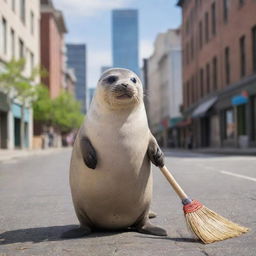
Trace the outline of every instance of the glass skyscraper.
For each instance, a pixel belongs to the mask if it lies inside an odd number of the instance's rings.
[[[117,67],[126,68],[130,69],[139,75],[140,74],[139,69],[139,63],[138,65],[139,60],[138,43],[139,38],[138,25],[138,10],[126,9],[121,9],[117,10],[112,10],[112,47],[113,67]]]
[[[76,99],[80,101],[82,105],[82,110],[85,114],[86,112],[86,82],[86,45],[84,44],[68,44],[66,45],[67,49],[67,63],[68,67],[74,69],[75,71],[75,75],[77,79],[76,86],[75,84],[75,89]]]

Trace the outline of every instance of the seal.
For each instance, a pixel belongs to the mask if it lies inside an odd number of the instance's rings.
[[[79,131],[74,144],[70,167],[70,187],[75,211],[80,223],[80,228],[63,233],[64,238],[71,238],[85,236],[98,229],[111,230],[132,229],[142,233],[160,236],[168,235],[165,230],[150,223],[149,218],[149,210],[152,194],[152,183],[151,162],[157,166],[164,166],[164,156],[156,140],[150,132],[143,100],[143,86],[137,75],[128,69],[114,68],[104,72],[98,82],[96,90],[85,121]]]

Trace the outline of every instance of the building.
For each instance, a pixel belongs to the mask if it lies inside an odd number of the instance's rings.
[[[96,88],[88,88],[88,93],[87,91],[88,99],[87,101],[88,103],[87,109],[89,109],[89,107],[92,101],[93,97],[95,93]]]
[[[52,99],[58,96],[63,88],[65,88],[65,75],[66,71],[65,60],[65,53],[64,36],[67,31],[64,18],[61,11],[57,10],[54,6],[52,0],[41,0],[41,20],[40,24],[41,52],[41,65],[47,70],[48,74],[47,76],[42,78],[42,82],[48,87],[50,96]]]
[[[22,0],[20,1],[10,1],[0,0],[0,72],[5,70],[5,64],[12,59],[19,59],[21,58],[26,60],[26,64],[23,75],[29,77],[33,68],[38,67],[40,63],[39,44],[40,46],[39,38],[40,26],[39,28],[40,14],[40,4],[39,0],[29,1]],[[27,148],[32,148],[33,132],[33,115],[31,107],[26,106],[24,115],[25,123],[25,131],[23,140],[21,136],[21,112],[22,107],[21,103],[16,99],[11,105],[6,95],[2,92],[0,92],[0,148],[5,148],[12,149],[21,147],[21,141],[24,141]],[[34,81],[39,83],[39,77]]]
[[[75,87],[77,80],[76,78],[74,69],[68,68],[67,67],[65,74],[65,91],[75,96]]]
[[[67,63],[68,67],[73,69],[75,71],[75,75],[77,79],[75,86],[75,93],[76,99],[80,101],[82,106],[82,110],[85,114],[86,112],[86,93],[87,89],[86,80],[86,45],[84,44],[68,44],[66,45],[67,51]]]
[[[174,30],[170,29],[166,33],[162,33],[158,35],[155,41],[153,55],[144,63],[144,67],[146,67],[147,77],[143,79],[146,81],[147,91],[147,96],[148,98],[147,103],[149,123],[152,132],[156,137],[160,144],[166,147],[175,147],[179,146],[178,134],[175,126],[181,119],[180,106],[182,103],[182,83],[181,76],[182,78],[181,61],[181,41],[180,30]]]
[[[112,10],[112,47],[113,67],[127,68],[133,71],[139,75],[139,57],[138,42],[139,38],[138,23],[138,10],[124,9],[119,10]]]
[[[192,141],[193,147],[239,147],[243,148],[256,146],[256,14],[256,2],[248,0],[231,1],[227,0],[217,0],[203,1],[195,0],[191,1],[185,0],[181,0],[176,3],[182,8],[182,29],[183,67],[183,90],[184,94],[183,109],[184,115],[186,119],[183,122],[184,135],[187,139]]]

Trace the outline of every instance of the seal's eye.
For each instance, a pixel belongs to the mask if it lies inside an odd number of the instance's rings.
[[[117,81],[118,79],[118,77],[116,76],[110,76],[105,79],[107,83],[111,84]]]
[[[132,82],[136,84],[137,81],[135,77],[134,77],[130,79]]]

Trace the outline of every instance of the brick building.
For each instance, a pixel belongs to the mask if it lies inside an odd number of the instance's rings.
[[[52,0],[41,0],[41,24],[40,22],[41,29],[40,33],[41,39],[41,63],[43,67],[48,71],[48,76],[43,78],[42,81],[49,89],[50,96],[53,98],[57,97],[62,89],[65,88],[65,77],[66,73],[65,60],[65,52],[64,35],[67,31],[64,18],[61,11],[57,10],[54,6]]]
[[[183,113],[185,117],[181,130],[186,141],[192,141],[193,147],[256,147],[256,14],[256,0],[179,0],[176,4],[182,8],[182,35],[183,63]]]

